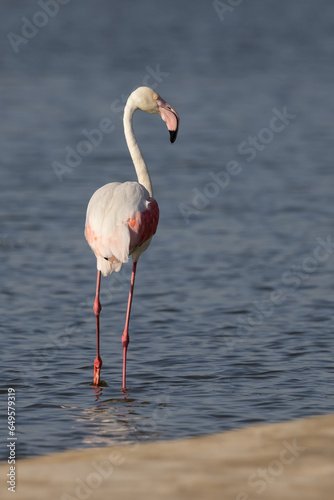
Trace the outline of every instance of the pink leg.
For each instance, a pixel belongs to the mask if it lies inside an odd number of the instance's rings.
[[[96,358],[94,362],[94,371],[93,384],[98,387],[100,380],[100,373],[102,365],[102,360],[100,356],[100,336],[99,319],[99,315],[102,308],[99,298],[100,292],[101,275],[101,271],[98,271],[97,275],[96,294],[93,308],[96,318],[97,340],[97,354]]]
[[[123,389],[127,388],[126,387],[126,360],[127,350],[129,342],[129,331],[128,333],[131,308],[135,278],[137,262],[133,262],[130,290],[129,295],[127,313],[126,318],[125,327],[122,338],[123,350]]]

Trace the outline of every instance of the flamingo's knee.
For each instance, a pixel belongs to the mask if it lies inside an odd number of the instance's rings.
[[[95,299],[93,309],[95,316],[99,316],[100,312],[101,312],[102,308],[100,301],[97,299]]]

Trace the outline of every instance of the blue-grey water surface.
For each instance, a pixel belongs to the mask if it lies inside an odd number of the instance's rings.
[[[243,2],[223,13],[216,2],[166,1],[70,1],[54,15],[35,15],[41,8],[36,1],[2,2],[0,81],[1,119],[0,217],[1,279],[1,342],[2,400],[5,404],[9,386],[16,389],[17,456],[37,455],[65,449],[208,434],[258,423],[280,421],[334,411],[333,371],[334,253],[333,180],[334,92],[334,4],[326,1],[296,0]],[[171,146],[167,129],[159,117],[137,113],[133,125],[149,166],[161,215],[158,231],[148,251],[139,260],[130,330],[127,394],[121,393],[122,339],[131,265],[101,282],[102,379],[108,384],[96,391],[91,385],[95,352],[95,318],[92,311],[96,274],[95,259],[83,236],[86,205],[94,190],[108,182],[136,179],[122,131],[122,105],[133,88],[142,84],[152,86],[177,110],[181,118],[178,140]],[[100,144],[90,147],[69,166],[64,161],[69,150],[84,150],[85,131],[98,128],[104,118],[112,121]],[[1,412],[4,441],[7,435],[6,404]],[[22,18],[44,24],[35,31]],[[3,445],[0,450],[5,459],[8,453]]]

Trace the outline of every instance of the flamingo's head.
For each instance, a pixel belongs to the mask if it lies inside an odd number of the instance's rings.
[[[173,108],[152,89],[148,87],[139,87],[130,95],[129,100],[131,99],[132,103],[136,108],[149,113],[160,114],[161,117],[165,122],[170,133],[170,139],[171,143],[175,142],[177,136],[179,124],[179,115]]]

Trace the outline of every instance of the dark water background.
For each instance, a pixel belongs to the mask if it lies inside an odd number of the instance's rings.
[[[172,0],[131,2],[72,0],[51,18],[35,14],[42,9],[35,1],[2,1],[0,73],[1,127],[0,213],[1,285],[1,342],[2,402],[6,403],[8,386],[16,389],[18,453],[21,457],[72,448],[207,434],[257,423],[279,421],[334,411],[333,371],[334,253],[333,180],[334,90],[334,4],[328,1],[246,0],[219,17],[213,3]],[[92,310],[96,276],[95,259],[83,237],[85,210],[93,191],[107,182],[135,179],[122,131],[122,103],[133,88],[143,84],[151,85],[180,113],[181,121],[178,141],[171,146],[166,128],[160,118],[137,113],[134,126],[149,167],[161,213],[160,226],[150,248],[139,261],[131,325],[131,341],[128,353],[128,394],[121,394],[122,336],[131,268],[124,265],[122,272],[102,281],[102,378],[109,385],[96,392],[91,385],[95,352],[95,320]],[[103,118],[111,119],[115,129],[58,180],[52,162],[65,164],[66,146],[75,149],[85,138],[81,131],[96,129]],[[23,17],[45,25],[24,41],[6,35],[11,32],[22,37]],[[7,435],[5,403],[1,415],[3,444]],[[275,119],[279,112],[289,117]]]

